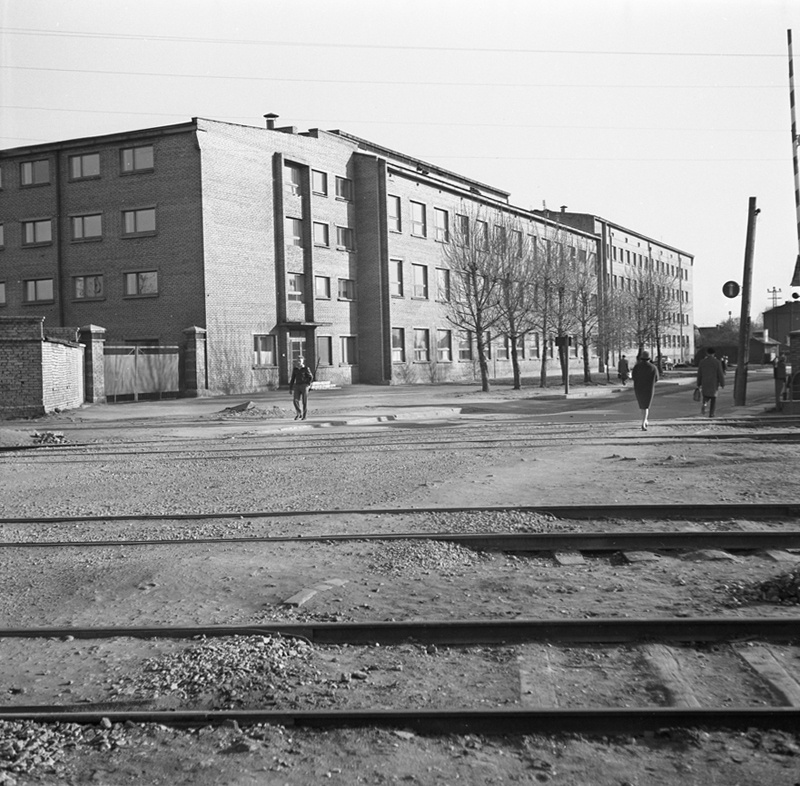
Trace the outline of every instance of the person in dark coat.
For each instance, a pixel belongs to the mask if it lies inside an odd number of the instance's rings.
[[[701,389],[702,396],[701,415],[705,415],[707,403],[709,408],[709,418],[715,417],[717,390],[725,386],[725,375],[721,363],[716,357],[714,348],[708,347],[706,351],[706,357],[701,360],[698,366],[697,379],[697,387]]]
[[[773,368],[775,387],[775,399],[777,411],[782,411],[783,407],[783,398],[787,380],[787,376],[786,354],[781,354],[776,360]]]
[[[622,355],[620,358],[618,365],[618,377],[621,381],[623,385],[626,385],[630,374],[629,365],[626,356]]]
[[[305,365],[305,360],[302,356],[297,359],[297,364],[293,370],[289,385],[289,390],[293,397],[293,405],[296,413],[295,420],[301,419],[305,421],[307,413],[307,408],[308,392],[313,381],[313,375],[309,367]]]
[[[654,395],[655,385],[659,378],[659,372],[655,365],[650,362],[650,354],[646,351],[642,351],[632,372],[634,390],[638,404],[642,414],[641,429],[645,432],[648,428],[649,411]]]

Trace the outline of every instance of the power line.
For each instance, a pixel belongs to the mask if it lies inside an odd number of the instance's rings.
[[[160,36],[137,34],[113,33],[97,33],[85,31],[54,31],[23,28],[0,27],[0,33],[34,36],[168,42],[173,43],[177,42],[234,45],[250,45],[283,47],[350,49],[374,49],[381,50],[483,53],[581,55],[668,57],[697,57],[720,58],[724,57],[745,58],[782,58],[783,54],[767,53],[736,53],[637,51],[536,49],[522,48],[424,46],[387,44],[312,42],[246,39],[208,38],[177,36]]]
[[[605,89],[609,88],[630,89],[713,89],[717,90],[726,88],[745,89],[784,89],[784,85],[724,85],[718,84],[708,85],[694,84],[690,85],[622,84],[609,84],[605,83],[591,84],[511,83],[493,82],[441,82],[397,80],[351,80],[245,76],[232,76],[209,74],[182,74],[158,72],[140,72],[90,69],[73,69],[8,65],[0,65],[2,69],[66,73],[81,73],[99,75],[187,78],[192,79],[241,81],[336,84],[353,85],[358,84],[392,86],[457,87],[474,87],[545,88],[561,89],[578,88]]]
[[[655,131],[674,132],[679,131],[698,132],[785,133],[785,129],[761,129],[722,127],[712,128],[653,126],[629,126],[542,124],[521,124],[492,122],[480,123],[456,121],[443,122],[431,121],[418,121],[403,119],[333,119],[322,121],[317,118],[292,118],[294,123],[320,123],[331,128],[343,125],[355,125],[372,124],[397,126],[402,125],[451,128],[456,127],[507,129],[541,129],[564,130],[574,129],[585,130],[638,131],[650,132]],[[73,113],[154,117],[173,117],[182,118],[196,116],[193,111],[181,112],[140,112],[128,110],[101,110],[15,105],[0,105],[3,110],[14,109]],[[255,120],[254,115],[231,115],[223,113],[201,113],[203,117],[230,120]]]

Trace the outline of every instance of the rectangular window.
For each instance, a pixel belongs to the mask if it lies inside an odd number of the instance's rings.
[[[104,297],[103,282],[103,275],[93,275],[91,276],[78,276],[73,278],[73,291],[75,299],[98,299]]]
[[[288,217],[285,220],[285,239],[286,245],[293,246],[303,246],[303,241],[302,237],[303,229],[303,224],[302,219],[298,218]]]
[[[70,156],[69,160],[70,172],[70,179],[75,180],[91,178],[95,178],[100,176],[100,157],[99,153]]]
[[[352,228],[337,226],[337,248],[350,251],[354,249],[354,234]]]
[[[145,145],[134,147],[121,149],[120,165],[122,174],[144,171],[152,171],[154,168],[154,154],[152,145]]]
[[[449,215],[447,211],[439,208],[434,208],[434,216],[435,240],[439,242],[449,242],[450,238],[449,231]]]
[[[49,184],[50,180],[50,168],[48,159],[21,163],[21,186],[27,186]]]
[[[327,223],[314,222],[313,227],[314,243],[316,246],[329,247],[330,244],[329,239],[329,227]]]
[[[405,345],[405,330],[402,328],[392,328],[392,363],[404,363],[406,360]]]
[[[331,299],[331,281],[330,277],[324,276],[315,276],[315,297],[318,299]]]
[[[429,329],[414,329],[414,361],[419,362],[429,362],[430,358]]]
[[[501,253],[505,253],[507,245],[506,230],[504,226],[494,225],[494,241],[496,249]]]
[[[401,200],[400,196],[388,195],[387,201],[388,227],[389,231],[398,232],[402,232],[401,205]]]
[[[23,234],[22,245],[32,245],[52,243],[52,222],[49,218],[45,220],[28,221],[22,222]]]
[[[412,235],[420,237],[427,237],[426,205],[411,201],[411,231]]]
[[[155,208],[146,208],[137,210],[123,211],[123,236],[150,234],[155,233],[156,227],[156,213]]]
[[[318,335],[316,341],[316,358],[319,366],[330,366],[333,364],[332,349],[332,337],[330,336]]]
[[[496,359],[501,360],[509,360],[509,340],[507,336],[502,336],[499,343],[497,347]]]
[[[528,342],[528,356],[531,358],[540,358],[540,346],[538,333],[528,333],[526,337]]]
[[[342,364],[347,365],[356,365],[357,361],[356,356],[356,337],[352,336],[342,336],[340,340],[341,342],[341,352]]]
[[[450,270],[441,268],[436,268],[437,280],[437,300],[444,302],[449,302],[451,294],[450,279]]]
[[[124,295],[129,297],[142,296],[150,296],[158,294],[158,275],[157,271],[142,271],[144,272],[124,273]]]
[[[288,288],[287,295],[289,301],[301,302],[305,302],[304,287],[304,274],[296,273],[288,273]]]
[[[338,298],[341,300],[355,300],[356,290],[355,280],[351,279],[340,279],[338,281]]]
[[[276,336],[272,334],[253,335],[253,365],[256,367],[273,367],[277,365],[276,358]]]
[[[316,194],[324,196],[328,196],[328,176],[326,172],[316,170],[312,170],[312,191]]]
[[[285,164],[285,181],[291,193],[297,195],[301,195],[302,175],[300,167],[292,164]]]
[[[456,229],[457,235],[456,242],[463,246],[469,246],[470,242],[470,233],[469,220],[468,216],[460,214],[456,214]]]
[[[472,340],[472,336],[471,331],[461,331],[459,334],[459,360],[464,361],[471,361],[473,357]]]
[[[403,272],[403,264],[402,260],[396,259],[390,259],[389,263],[390,285],[390,292],[391,296],[399,297],[403,297],[404,293]]]
[[[437,330],[437,360],[440,362],[452,362],[452,335],[450,330]]]
[[[24,301],[27,303],[42,302],[52,302],[54,299],[54,294],[53,279],[41,279],[37,280],[28,280],[24,282]]]
[[[489,238],[488,229],[488,223],[484,221],[476,220],[475,225],[476,244],[479,249],[484,250],[488,249]]]
[[[521,231],[517,230],[511,230],[512,242],[512,252],[518,256],[521,256],[523,252],[523,235]]]
[[[335,179],[335,183],[336,197],[344,200],[351,201],[353,198],[353,185],[351,180],[347,178],[337,176]]]
[[[6,286],[5,282],[0,282],[0,306],[6,305]]]
[[[73,216],[71,219],[73,240],[80,240],[102,238],[102,214],[94,214],[82,216]]]
[[[418,264],[412,264],[412,290],[414,298],[428,299],[428,273],[427,266]]]

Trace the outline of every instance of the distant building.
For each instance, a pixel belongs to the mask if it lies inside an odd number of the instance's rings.
[[[764,312],[763,317],[764,328],[768,330],[770,336],[780,344],[780,351],[789,351],[789,333],[800,330],[800,299],[794,299]]]
[[[668,336],[665,349],[691,348],[691,256],[600,219],[564,213],[558,220],[510,205],[507,192],[342,132],[275,127],[275,115],[268,115],[265,129],[198,118],[179,124],[0,151],[0,315],[43,315],[48,326],[103,326],[109,345],[177,345],[196,327],[206,331],[205,387],[211,391],[248,392],[287,382],[294,358],[303,354],[319,378],[343,384],[473,379],[475,372],[475,337],[457,332],[447,318],[451,279],[441,251],[454,226],[475,208],[512,214],[540,238],[559,233],[560,243],[601,254],[604,288],[625,286],[625,271],[647,259],[676,273],[683,319]],[[537,374],[544,353],[553,358],[553,337],[528,336],[522,348],[523,374]],[[491,336],[492,368],[498,377],[511,375],[507,339]]]

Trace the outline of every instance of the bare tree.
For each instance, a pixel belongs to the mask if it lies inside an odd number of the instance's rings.
[[[584,383],[591,383],[590,348],[597,338],[599,314],[598,309],[598,290],[595,266],[596,260],[596,254],[589,249],[585,241],[579,241],[577,246],[572,275],[576,300],[576,309],[575,318],[581,343],[584,375]]]
[[[489,223],[486,211],[479,207],[470,207],[462,214],[457,214],[450,241],[442,244],[443,256],[451,272],[451,294],[448,306],[448,320],[458,329],[475,336],[482,390],[487,393],[490,389],[486,347],[487,332],[500,323],[501,313],[499,308],[500,292],[500,280],[497,274],[497,262],[489,232]]]

